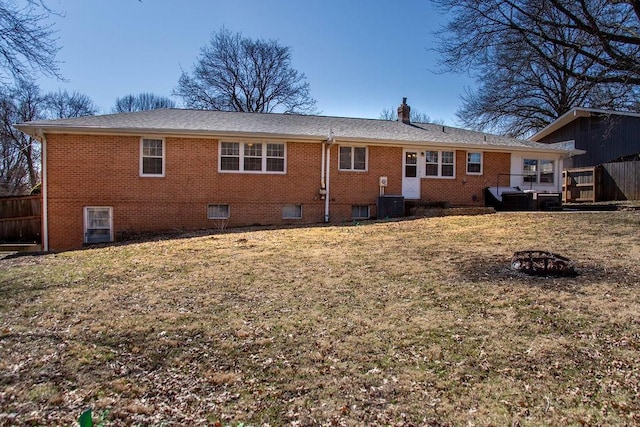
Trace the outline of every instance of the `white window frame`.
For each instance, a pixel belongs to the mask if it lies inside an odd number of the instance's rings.
[[[523,158],[522,163],[523,170],[523,175],[522,179],[523,185],[550,186],[554,186],[556,183],[556,159],[537,158],[529,157],[527,158]],[[528,174],[525,170],[525,161],[535,161],[536,168],[535,173]],[[550,173],[542,173],[542,163],[551,163],[552,169]],[[549,182],[541,182],[541,175],[551,175],[553,181]],[[527,179],[529,176],[535,179],[532,181],[528,181]]]
[[[83,208],[84,214],[84,236],[83,243],[88,244],[108,243],[114,241],[113,218],[113,208],[109,206],[87,206]],[[96,226],[90,223],[90,212],[100,210],[108,212],[108,226]],[[107,241],[99,240],[101,241],[89,241],[89,230],[109,230],[109,240]]]
[[[226,140],[219,141],[218,158],[218,172],[223,173],[238,173],[261,174],[286,174],[287,164],[287,145],[285,142],[271,141],[258,141],[238,140],[234,141]],[[238,169],[222,169],[222,157],[238,157]],[[261,158],[261,170],[245,170],[245,158]],[[283,163],[283,171],[272,171],[268,170],[268,159],[282,159]],[[222,151],[223,144],[238,144],[238,155],[231,155],[223,156]],[[283,157],[277,156],[269,156],[269,145],[280,145],[283,149]],[[257,145],[261,145],[261,151],[260,156],[251,156],[245,155],[251,145]]]
[[[207,218],[210,219],[229,219],[230,217],[230,208],[229,204],[215,203],[211,203],[207,205]],[[223,207],[226,209],[226,216],[225,214],[221,215],[212,215],[211,213],[211,209],[213,208],[217,209]]]
[[[368,159],[369,151],[367,146],[357,146],[341,145],[338,149],[338,167],[340,171],[361,172],[368,172]],[[365,154],[364,169],[355,169],[355,149],[365,149]],[[349,149],[350,163],[350,168],[342,168],[342,149]]]
[[[266,173],[286,173],[286,143],[270,142],[265,142],[264,145],[264,156],[263,163],[264,169]],[[268,170],[268,165],[270,159],[282,160],[283,166],[282,171],[276,171]],[[269,146],[271,145],[281,145],[283,154],[282,157],[278,156],[270,155],[270,151]]]
[[[539,163],[540,169],[538,175],[538,183],[541,185],[549,185],[551,186],[555,185],[556,177],[555,171],[556,169],[556,161],[552,159],[540,159]],[[543,172],[542,162],[547,162],[551,164],[551,172]],[[544,175],[551,175],[551,182],[542,182],[541,178],[543,174]]]
[[[164,177],[166,169],[166,143],[164,138],[156,137],[144,137],[140,139],[140,177]],[[144,158],[162,158],[162,171],[160,174],[156,173],[144,173]],[[161,141],[161,145],[162,155],[158,156],[145,155],[144,150],[144,145],[145,141]]]
[[[426,150],[424,154],[425,154],[424,165],[425,163],[424,172],[424,178],[445,179],[455,179],[456,175],[456,150],[439,150],[433,149],[431,150]],[[437,166],[437,175],[427,175],[427,165],[434,165],[435,163]],[[452,175],[443,175],[442,173],[443,165],[452,165]],[[429,152],[433,153],[437,153],[437,163],[431,162],[427,163],[428,155]],[[443,153],[452,153],[452,163],[443,163]]]
[[[483,173],[483,152],[472,151],[468,151],[466,154],[466,174],[469,175],[482,175]],[[469,166],[472,165],[476,165],[479,164],[480,168],[479,172],[470,172],[469,170]],[[477,155],[481,156],[479,162],[471,162],[470,156],[472,155]]]
[[[302,218],[303,213],[303,209],[302,204],[285,204],[282,208],[282,219],[297,220]],[[294,210],[300,213],[294,213]]]
[[[352,219],[356,220],[361,219],[370,219],[370,214],[371,212],[370,205],[352,205]],[[356,215],[354,215],[354,212],[357,208],[358,212],[359,210],[366,209],[366,216]]]

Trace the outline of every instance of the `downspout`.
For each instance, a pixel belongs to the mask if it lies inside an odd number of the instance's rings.
[[[325,159],[325,151],[324,147],[326,146],[326,162],[325,166],[326,172],[326,180],[324,180],[324,187],[325,207],[324,222],[327,223],[329,222],[329,206],[330,196],[329,192],[330,176],[330,164],[331,166],[330,157],[331,147],[335,141],[332,130],[330,133],[326,143],[323,143],[323,163]]]
[[[47,167],[47,142],[46,137],[42,129],[36,129],[36,136],[40,139],[41,145],[41,164],[42,168],[41,183],[42,207],[41,221],[42,237],[42,249],[45,253],[49,250],[48,223],[48,183],[47,176],[48,178]]]
[[[329,181],[330,171],[330,157],[331,143],[326,143],[326,168],[325,199],[325,207],[324,222],[327,223],[329,222],[329,200],[330,196],[329,191],[329,185],[330,179]]]
[[[322,150],[321,167],[321,180],[320,195],[323,199],[326,194],[325,172],[325,159],[326,141],[322,141],[322,145],[321,152]]]

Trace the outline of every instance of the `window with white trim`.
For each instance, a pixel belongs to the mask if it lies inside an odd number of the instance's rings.
[[[353,205],[352,208],[352,219],[369,219],[370,217],[370,206],[368,205]]]
[[[262,148],[262,144],[256,143],[246,143],[242,145],[244,149],[244,154],[243,161],[244,171],[262,171],[262,161],[263,157]]]
[[[482,168],[483,152],[467,152],[467,174],[472,175],[482,175]]]
[[[425,151],[425,158],[426,165],[425,170],[425,175],[428,177],[436,177],[451,178],[455,176],[455,153],[452,151]]]
[[[284,143],[225,142],[221,142],[219,153],[219,171],[224,172],[268,173],[285,173],[286,148]]]
[[[550,160],[540,159],[540,167],[539,182],[542,184],[554,184],[554,161]]]
[[[269,172],[284,172],[285,168],[285,148],[284,144],[270,143],[267,144],[266,163],[266,170]]]
[[[554,177],[555,161],[546,159],[523,159],[523,182],[527,183],[552,184],[554,183]]]
[[[84,207],[84,223],[85,227],[84,232],[84,243],[103,243],[113,241],[113,220],[112,207]]]
[[[165,140],[163,139],[142,138],[140,145],[140,176],[160,177],[164,177],[165,163]]]
[[[239,160],[240,158],[239,143],[226,142],[222,142],[220,148],[220,169],[227,171],[236,171],[240,170],[240,164]]]
[[[339,151],[339,169],[347,171],[367,171],[367,147],[340,146]]]
[[[285,219],[301,219],[302,217],[302,205],[296,204],[288,204],[283,206],[282,214],[282,218]]]
[[[228,219],[230,211],[228,204],[209,204],[207,207],[207,219]]]

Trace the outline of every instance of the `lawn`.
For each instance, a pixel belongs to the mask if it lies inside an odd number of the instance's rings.
[[[595,213],[521,213],[417,219],[405,221],[261,230],[227,230],[48,255],[0,259],[0,425],[72,425],[86,408],[92,408],[95,422],[105,425],[406,425],[631,425],[640,423],[640,211]],[[524,249],[546,249],[573,259],[580,275],[568,278],[527,277],[509,269],[511,254]]]

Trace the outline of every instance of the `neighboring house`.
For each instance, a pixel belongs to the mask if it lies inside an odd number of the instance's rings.
[[[575,149],[586,150],[584,154],[576,155],[566,161],[564,165],[565,169],[596,166],[605,163],[640,154],[640,113],[635,113],[611,111],[583,108],[574,108],[528,139],[528,140],[543,143],[556,143],[564,141],[575,141]]]
[[[88,243],[115,241],[129,233],[215,228],[222,222],[231,227],[259,224],[293,224],[350,221],[377,217],[377,201],[381,194],[402,196],[406,199],[425,202],[446,202],[453,206],[484,206],[483,188],[498,185],[524,186],[544,191],[559,192],[563,161],[574,152],[565,144],[547,145],[433,124],[409,123],[409,106],[403,100],[397,121],[315,116],[166,109],[88,117],[28,122],[16,125],[18,129],[42,141],[43,246],[45,250],[65,250],[79,248]]]

